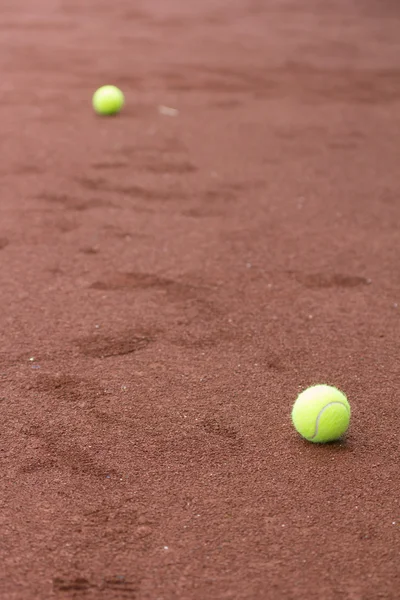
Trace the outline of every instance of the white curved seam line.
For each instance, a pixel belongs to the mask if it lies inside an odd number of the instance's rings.
[[[348,407],[343,403],[338,401],[334,401],[329,403],[321,409],[317,416],[316,423],[315,431],[314,435],[309,438],[309,439],[313,439],[318,435],[318,431],[319,421],[322,414],[325,410],[327,408],[331,406],[331,405],[338,404],[342,406],[346,409],[347,412],[349,412]]]

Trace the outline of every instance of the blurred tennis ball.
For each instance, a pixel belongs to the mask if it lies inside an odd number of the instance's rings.
[[[102,115],[113,115],[120,112],[124,104],[124,95],[120,89],[112,85],[106,85],[99,88],[94,94],[92,100],[93,107],[97,114]]]

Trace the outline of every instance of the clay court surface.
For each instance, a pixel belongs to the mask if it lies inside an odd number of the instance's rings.
[[[1,123],[0,304],[1,308],[0,391],[0,599],[11,600],[397,600],[400,596],[399,376],[400,372],[400,6],[388,0],[205,0],[199,2],[180,0],[2,0],[0,9]],[[299,391],[314,383],[330,383],[345,391],[352,406],[352,423],[345,441],[323,446],[302,441],[290,423],[290,409]],[[124,89],[127,108],[116,118],[97,118],[90,107],[93,90],[108,82]]]

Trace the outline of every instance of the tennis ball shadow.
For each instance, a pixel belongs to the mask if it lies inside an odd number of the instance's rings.
[[[115,119],[121,117],[121,112],[117,112],[115,113],[111,113],[107,114],[107,113],[102,114],[98,113],[95,114],[95,117],[101,119]]]
[[[311,442],[305,439],[301,439],[299,440],[302,446],[308,448],[315,448],[316,452],[324,453],[328,452],[332,453],[332,451],[341,453],[346,452],[353,452],[353,446],[350,440],[345,436],[334,441],[324,442]]]

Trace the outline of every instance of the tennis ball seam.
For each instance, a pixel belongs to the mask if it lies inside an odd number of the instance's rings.
[[[324,406],[319,412],[316,419],[315,431],[313,435],[309,439],[311,440],[315,438],[318,434],[318,428],[320,419],[324,411],[329,407],[333,405],[338,404],[344,407],[348,414],[349,414],[349,410],[347,406],[343,403],[338,401],[332,401]]]

